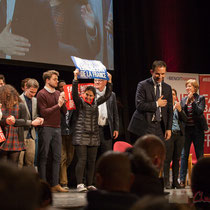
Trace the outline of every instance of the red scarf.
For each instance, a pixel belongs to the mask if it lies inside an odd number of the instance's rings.
[[[91,105],[93,103],[94,97],[91,102],[90,102],[85,99],[85,95],[84,94],[81,96],[85,102]]]

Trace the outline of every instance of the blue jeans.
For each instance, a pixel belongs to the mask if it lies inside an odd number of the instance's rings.
[[[195,150],[197,160],[202,157],[203,157],[204,149],[204,130],[202,130],[196,126],[186,126],[185,129],[185,138],[184,147],[182,151],[181,158],[180,178],[180,181],[185,182],[188,166],[188,160],[190,151],[191,143],[193,142]]]

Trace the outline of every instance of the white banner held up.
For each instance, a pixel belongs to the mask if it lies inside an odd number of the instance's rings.
[[[84,79],[95,79],[93,78],[100,79],[109,80],[106,68],[101,62],[102,61],[95,60],[91,60],[83,59],[73,56],[71,56],[72,59],[75,65],[79,70],[80,71],[79,78]]]

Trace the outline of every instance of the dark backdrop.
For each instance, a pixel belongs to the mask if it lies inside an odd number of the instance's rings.
[[[169,72],[207,73],[209,73],[210,37],[209,5],[209,1],[201,0],[133,0],[128,1],[124,0],[114,0],[114,13],[115,17],[114,24],[114,32],[115,38],[114,42],[115,50],[115,71],[111,72],[113,76],[114,90],[118,96],[121,119],[121,137],[129,141],[129,135],[126,130],[130,119],[135,108],[135,94],[137,83],[142,80],[150,76],[149,72],[152,62],[157,59],[164,60],[167,64]],[[21,63],[11,64],[3,64],[1,60],[0,69],[0,73],[4,74],[8,83],[13,84],[20,92],[20,84],[21,80],[27,77],[32,77],[37,79],[43,87],[42,76],[43,71],[50,69],[59,69],[60,75],[60,79],[64,79],[67,83],[71,83],[73,67],[69,67],[69,71],[65,68],[61,66],[42,65],[32,64],[25,66]]]

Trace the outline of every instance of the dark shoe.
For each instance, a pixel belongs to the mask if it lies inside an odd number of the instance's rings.
[[[165,189],[172,189],[172,186],[169,184],[168,183],[165,187]]]
[[[176,183],[172,183],[172,189],[176,189],[174,188],[178,189],[181,189],[182,188],[178,182],[174,182]]]
[[[184,181],[180,181],[180,189],[183,188],[185,188],[185,182]]]

